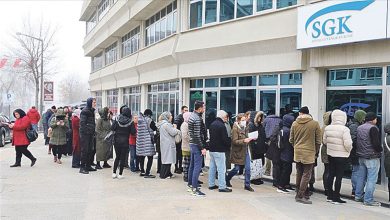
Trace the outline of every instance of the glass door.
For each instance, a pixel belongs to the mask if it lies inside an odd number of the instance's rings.
[[[218,92],[216,91],[206,91],[205,94],[205,104],[206,108],[205,115],[205,124],[207,129],[208,129],[210,124],[216,119],[216,117],[218,106]]]
[[[260,90],[260,111],[262,111],[267,115],[272,115],[276,113],[276,90]]]

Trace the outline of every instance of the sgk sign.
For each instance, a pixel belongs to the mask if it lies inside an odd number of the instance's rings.
[[[387,0],[329,0],[320,3],[308,5],[298,8],[297,48],[299,49],[339,44],[363,41],[379,39],[383,39],[387,37],[386,28],[387,30],[387,13],[388,11]]]

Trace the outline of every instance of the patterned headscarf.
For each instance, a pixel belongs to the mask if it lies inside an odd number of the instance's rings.
[[[171,113],[167,111],[165,112],[163,112],[160,117],[161,117],[161,119],[169,122],[169,118],[171,117]]]
[[[183,114],[184,122],[188,122],[191,114],[191,112],[186,112]]]

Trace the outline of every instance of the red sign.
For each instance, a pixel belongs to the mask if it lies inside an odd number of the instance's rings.
[[[54,82],[44,82],[44,101],[54,101]]]

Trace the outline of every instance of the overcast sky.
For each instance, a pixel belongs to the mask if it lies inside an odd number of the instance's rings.
[[[30,17],[33,24],[39,23],[42,17],[45,23],[50,23],[50,25],[58,27],[55,37],[57,56],[56,60],[59,74],[55,76],[53,80],[57,81],[64,78],[69,73],[76,73],[80,76],[80,80],[87,81],[89,76],[90,68],[90,59],[83,56],[82,46],[85,35],[85,22],[80,22],[79,19],[83,1],[79,0],[48,0],[44,1],[34,0],[26,1],[12,0],[0,0],[0,18],[2,30],[0,32],[0,56],[3,56],[6,49],[5,43],[13,43],[13,39],[9,36],[15,32],[23,32],[23,30],[19,30],[22,25],[24,17]]]

